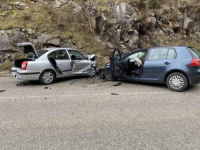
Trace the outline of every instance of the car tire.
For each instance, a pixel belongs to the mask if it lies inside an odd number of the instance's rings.
[[[96,68],[94,67],[92,67],[89,74],[90,77],[94,77],[96,74]]]
[[[110,69],[105,69],[105,79],[108,81],[112,81],[110,74]]]
[[[55,73],[51,70],[47,70],[41,73],[43,74],[40,75],[40,79],[39,79],[41,84],[46,85],[47,85],[51,84],[55,82],[56,77]]]
[[[181,73],[177,72],[170,74],[167,78],[166,83],[169,89],[176,92],[181,92],[185,90],[188,86],[189,84],[187,79],[185,75]]]

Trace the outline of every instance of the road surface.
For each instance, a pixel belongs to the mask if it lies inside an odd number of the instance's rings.
[[[59,80],[55,84],[48,86],[41,85],[37,82],[28,82],[20,86],[15,86],[18,82],[14,79],[9,77],[0,77],[0,90],[6,90],[0,93],[0,149],[3,150],[88,150],[129,150],[136,149],[145,150],[166,149],[171,150],[178,149],[182,150],[187,149],[200,149],[200,85],[193,86],[183,93],[170,92],[167,87],[163,85],[159,85],[139,83],[123,83],[119,86],[112,86],[118,82],[105,82],[104,80],[92,78],[70,78]]]

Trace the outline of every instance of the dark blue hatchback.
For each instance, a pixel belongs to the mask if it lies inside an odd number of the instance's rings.
[[[105,69],[101,71],[101,77],[105,77],[108,80],[116,80],[119,78],[126,80],[131,80],[144,82],[159,83],[167,84],[168,88],[174,91],[180,92],[185,90],[189,85],[200,84],[200,53],[196,50],[190,47],[180,46],[176,46],[174,47],[158,47],[138,50],[131,53],[125,55],[121,55],[120,51],[117,49],[115,49],[111,58],[111,62],[106,65]]]

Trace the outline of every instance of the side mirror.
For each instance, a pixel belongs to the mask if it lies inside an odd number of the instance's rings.
[[[110,57],[109,59],[111,62],[112,58],[112,57]]]

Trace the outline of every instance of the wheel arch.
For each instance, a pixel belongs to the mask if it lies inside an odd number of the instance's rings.
[[[57,79],[57,75],[55,71],[56,70],[50,69],[46,69],[44,70],[40,73],[39,78],[40,80],[40,76],[41,76],[43,72],[48,71],[53,71]]]
[[[190,84],[190,81],[188,76],[184,71],[176,69],[177,70],[172,70],[168,72],[165,76],[164,81],[166,84],[167,77],[171,74],[176,72],[181,73],[184,75],[186,76],[184,77],[186,77],[189,84]]]

